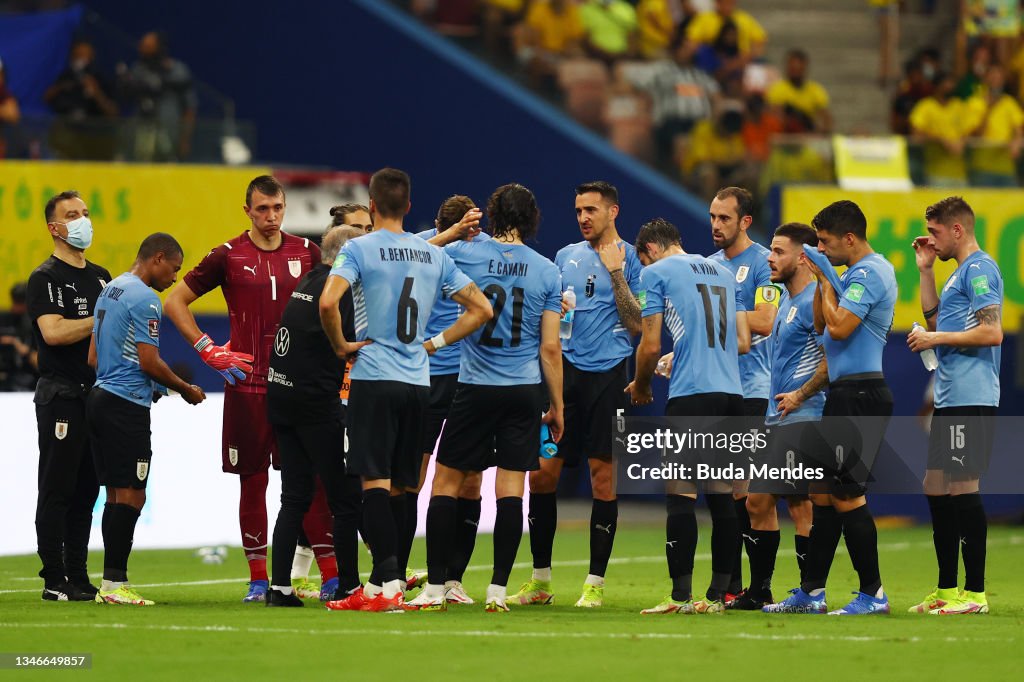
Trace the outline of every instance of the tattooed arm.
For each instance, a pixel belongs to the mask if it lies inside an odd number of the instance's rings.
[[[917,352],[940,345],[965,348],[970,347],[987,347],[1001,345],[1003,338],[1003,332],[1001,324],[1001,305],[990,305],[976,311],[975,315],[979,324],[970,330],[958,332],[950,332],[938,331],[933,332],[916,329],[908,336],[908,344],[911,350]]]
[[[798,408],[808,398],[829,385],[827,360],[823,356],[815,372],[801,387],[794,391],[776,395],[777,407],[780,415],[784,416]]]

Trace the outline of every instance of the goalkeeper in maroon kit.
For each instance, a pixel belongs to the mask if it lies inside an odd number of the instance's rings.
[[[263,602],[268,588],[267,563],[268,527],[265,501],[270,463],[277,467],[277,446],[267,417],[266,392],[269,359],[281,314],[299,280],[320,260],[320,251],[316,243],[280,231],[285,212],[285,191],[278,181],[270,176],[258,176],[248,186],[244,209],[252,228],[211,250],[203,260],[184,277],[183,282],[172,291],[165,304],[165,313],[208,365],[221,374],[226,380],[222,437],[222,470],[239,476],[241,486],[239,516],[242,543],[250,569],[250,588],[243,602]],[[302,525],[317,556],[324,587],[329,591],[331,581],[338,582],[331,532],[332,517],[321,487]],[[230,317],[231,340],[221,347],[200,330],[189,307],[193,301],[219,286],[223,291]]]

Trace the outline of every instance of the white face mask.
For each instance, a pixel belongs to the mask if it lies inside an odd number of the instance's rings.
[[[56,222],[66,226],[68,233],[67,237],[62,239],[71,246],[78,249],[84,250],[90,247],[93,237],[93,228],[90,220],[88,216],[84,216],[68,222]]]

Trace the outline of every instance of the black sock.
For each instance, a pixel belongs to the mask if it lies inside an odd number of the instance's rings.
[[[877,529],[867,504],[840,515],[846,544],[851,560],[860,580],[860,592],[874,596],[881,587],[878,556]]]
[[[402,493],[398,495],[391,495],[389,501],[396,534],[395,556],[400,578],[404,580],[408,574],[407,565],[413,536],[406,533],[407,519],[407,505],[406,494]],[[415,527],[411,532],[415,534]]]
[[[815,589],[825,588],[828,576],[843,529],[842,524],[833,506],[813,505],[813,521],[808,543],[808,547],[806,563],[806,577],[801,584],[802,589],[808,593]]]
[[[980,493],[962,494],[953,497],[956,513],[957,526],[962,545],[961,549],[965,570],[965,591],[984,592],[987,536],[987,519]]]
[[[481,510],[481,498],[469,499],[460,497],[457,501],[456,512],[455,546],[451,555],[447,571],[447,580],[461,581],[471,559],[475,547]]]
[[[743,588],[743,552],[745,547],[748,558],[752,557],[750,541],[743,537],[750,534],[751,527],[750,518],[746,506],[747,497],[745,494],[742,498],[734,499],[734,505],[738,526],[738,532],[734,551],[733,566],[728,591],[733,594],[738,594]],[[752,579],[751,586],[755,585]]]
[[[592,511],[590,525],[590,561],[589,574],[604,577],[612,551],[617,524],[618,510],[617,500],[607,501],[594,499],[592,505]]]
[[[360,586],[359,563],[359,531],[361,512],[361,483],[357,477],[347,475],[344,482],[344,491],[340,498],[341,506],[334,514],[333,528],[336,557],[339,574],[339,595]]]
[[[116,582],[127,582],[127,564],[133,542],[134,532],[140,511],[126,504],[108,504],[105,509],[109,507],[109,519],[107,523],[109,534],[104,532],[104,580]]]
[[[286,488],[281,494],[281,505],[271,533],[271,567],[270,576],[272,585],[283,587],[291,587],[291,570],[303,518],[311,502],[311,494],[301,494]]]
[[[371,488],[363,492],[362,513],[365,536],[371,548],[373,567],[369,582],[378,585],[403,578],[398,569],[396,554],[397,538],[394,518],[389,500],[389,491],[382,488]]]
[[[781,533],[778,529],[773,531],[761,530],[750,530],[746,533],[750,538],[746,543],[750,558],[750,572],[751,576],[749,590],[755,597],[766,596],[770,594],[772,578],[781,537]]]
[[[557,521],[557,512],[556,493],[531,493],[528,518],[530,530],[530,543],[534,568],[550,568],[552,561],[553,543]]]
[[[504,497],[497,500],[497,508],[493,539],[493,569],[491,584],[499,586],[507,586],[509,578],[522,537],[523,506],[521,497]]]
[[[116,542],[113,536],[113,530],[110,524],[111,517],[111,513],[114,503],[108,502],[105,503],[101,519],[101,531],[104,548],[104,566],[105,564],[104,576],[106,576],[106,559],[109,552],[107,548],[112,547]],[[47,587],[56,587],[56,584],[51,585],[47,583]]]
[[[446,579],[447,569],[456,528],[456,499],[449,496],[436,495],[431,498],[429,503],[426,522],[428,583],[436,585],[443,585]]]
[[[712,557],[712,578],[706,595],[709,600],[722,600],[729,587],[734,563],[734,554],[738,532],[738,524],[731,494],[705,494],[705,500],[712,517],[711,553]]]
[[[673,584],[672,599],[679,601],[686,601],[692,599],[692,576],[694,559],[698,536],[697,524],[695,514],[695,499],[676,495],[668,495],[666,503],[667,508],[666,531],[666,552],[669,574]]]
[[[938,567],[938,577],[937,588],[942,589],[957,588],[958,578],[960,539],[957,527],[956,512],[952,496],[947,495],[927,495],[933,530],[933,541]]]
[[[795,556],[797,561],[801,585],[807,578],[807,561],[809,549],[809,536],[794,535]]]

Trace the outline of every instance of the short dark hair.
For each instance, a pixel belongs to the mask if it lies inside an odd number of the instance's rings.
[[[798,244],[805,244],[814,247],[818,245],[818,238],[814,229],[807,224],[796,222],[791,222],[780,225],[775,231],[774,236],[787,238]]]
[[[360,211],[369,213],[369,208],[361,204],[349,203],[331,207],[329,212],[332,217],[331,223],[329,227],[334,227],[346,224],[348,216]]]
[[[824,231],[839,236],[849,233],[862,240],[866,240],[867,222],[864,214],[857,204],[849,200],[841,200],[832,203],[817,213],[811,221],[811,225],[815,230]]]
[[[460,221],[468,211],[476,207],[476,205],[471,198],[465,195],[453,195],[443,201],[438,210],[436,218],[436,227],[438,232],[442,232]]]
[[[787,53],[787,59],[797,59],[806,64],[809,62],[809,57],[807,52],[802,49],[796,48],[790,49]]]
[[[486,209],[489,223],[493,236],[497,238],[507,235],[513,230],[517,230],[521,239],[525,241],[534,237],[537,233],[540,220],[540,212],[534,195],[531,190],[519,184],[512,183],[498,187],[489,198]]]
[[[960,196],[949,196],[927,207],[925,213],[925,221],[933,221],[948,226],[958,222],[968,229],[974,229],[975,215],[969,204]]]
[[[19,281],[12,285],[9,292],[12,303],[16,304],[25,303],[27,299],[27,282],[23,281]]]
[[[246,191],[246,205],[251,207],[252,203],[252,195],[256,191],[266,196],[272,197],[280,194],[284,199],[285,191],[283,186],[275,177],[268,175],[262,175],[253,179],[249,184]]]
[[[157,232],[150,235],[144,239],[139,248],[137,255],[137,261],[145,261],[150,259],[159,253],[163,253],[167,256],[178,255],[183,255],[182,248],[176,239],[170,234],[161,232]]]
[[[612,204],[619,205],[619,197],[617,188],[606,181],[593,181],[580,184],[574,189],[577,196],[587,193],[594,192],[598,193]]]
[[[53,196],[46,203],[44,209],[44,215],[45,219],[48,224],[53,221],[55,214],[57,204],[62,201],[79,198],[82,198],[77,190],[67,190]]]
[[[730,186],[721,189],[716,193],[715,198],[721,201],[723,201],[731,197],[735,199],[737,206],[737,216],[740,220],[745,217],[753,215],[754,207],[754,199],[752,193],[744,188],[734,186]]]
[[[383,218],[400,218],[404,216],[409,206],[411,189],[411,181],[408,174],[400,170],[392,168],[385,168],[374,173],[370,180],[369,195],[376,208],[377,213]]]
[[[637,251],[644,252],[647,245],[653,243],[665,248],[676,245],[681,245],[681,237],[678,228],[668,221],[660,217],[649,221],[641,226],[635,241],[635,247]]]

